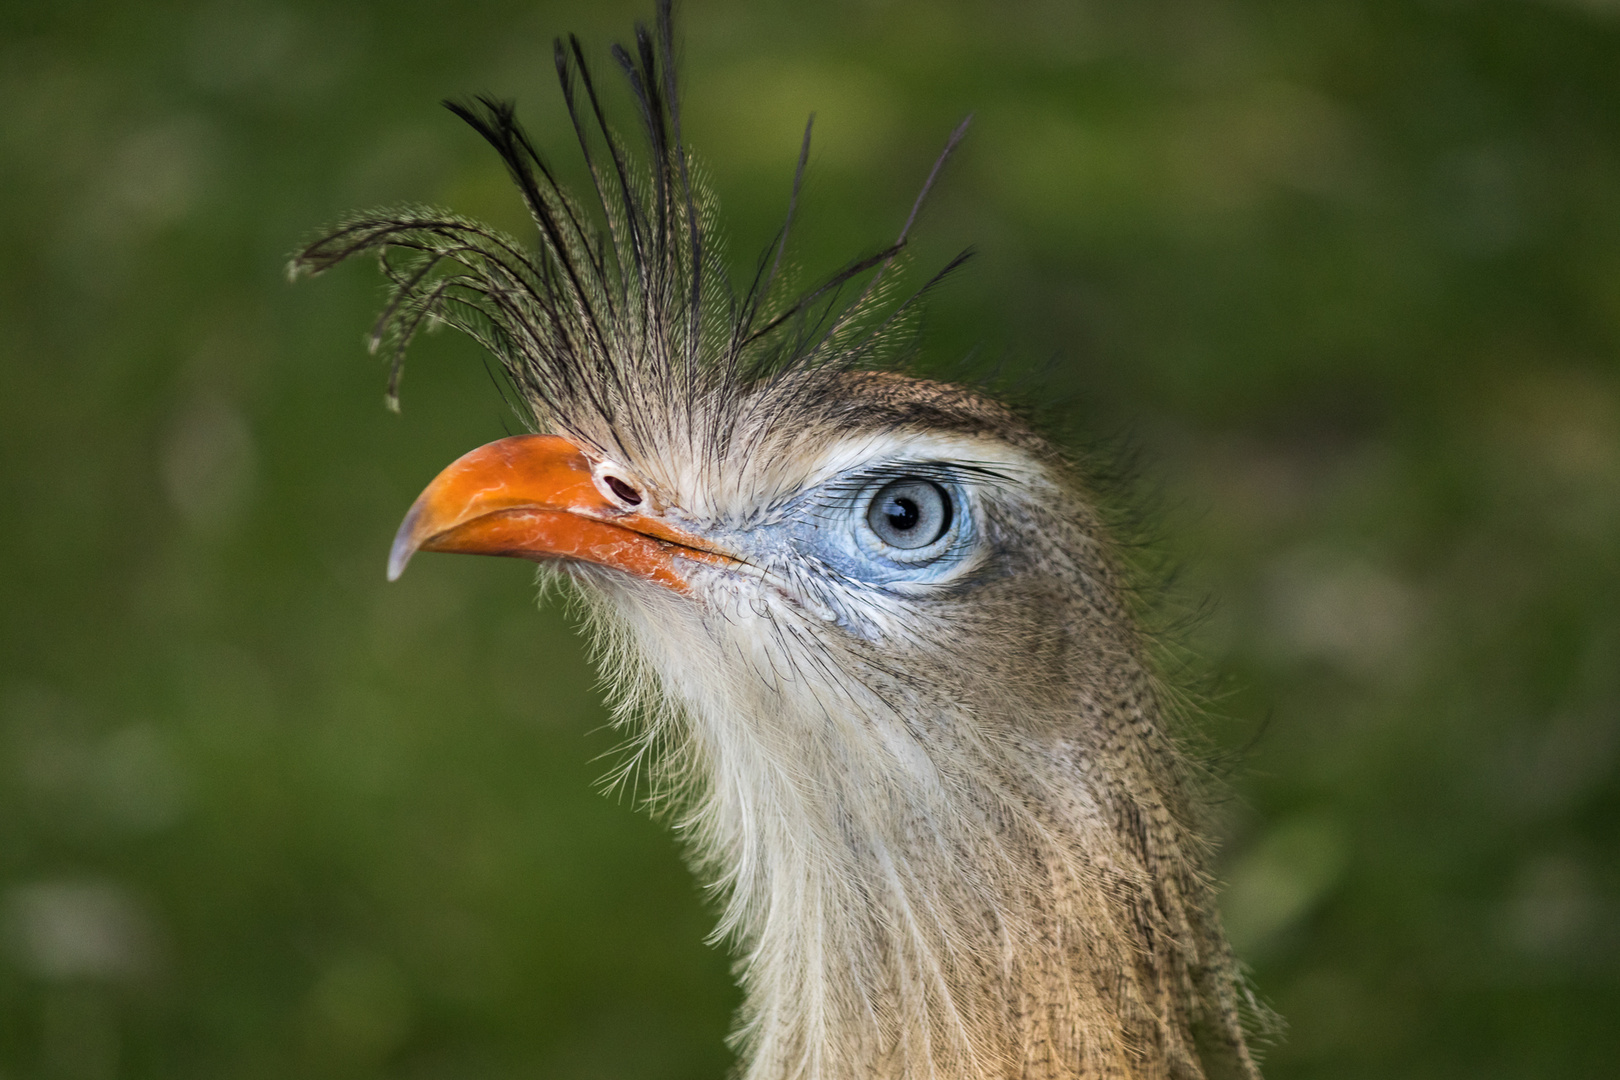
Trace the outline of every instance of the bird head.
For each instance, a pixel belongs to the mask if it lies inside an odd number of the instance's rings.
[[[932,690],[959,700],[1003,694],[1002,674],[1027,668],[1019,694],[1057,693],[1073,665],[1051,661],[1068,650],[1067,629],[1086,617],[1070,608],[1107,602],[1109,572],[1092,520],[1058,456],[1007,409],[972,390],[886,372],[811,372],[783,383],[741,388],[700,410],[705,428],[651,431],[646,442],[616,438],[611,450],[581,434],[510,436],[473,451],[446,468],[416,500],[398,531],[388,565],[392,580],[418,550],[514,556],[564,566],[633,623],[644,624],[646,648],[667,637],[672,664],[695,655],[689,631],[737,657],[736,644],[795,631],[781,658],[794,670],[815,666],[793,649],[813,648],[815,663],[852,674],[932,672]],[[1122,630],[1119,611],[1091,613]],[[782,692],[776,672],[767,665],[772,692]]]
[[[784,226],[742,292],[718,269],[714,206],[695,177],[681,124],[668,3],[653,30],[638,26],[633,48],[615,48],[646,146],[636,154],[610,125],[578,40],[555,43],[556,70],[592,183],[586,201],[566,194],[506,103],[451,104],[500,154],[535,222],[537,242],[523,242],[449,212],[412,208],[359,215],[306,247],[292,268],[315,274],[363,251],[377,254],[392,293],[370,341],[392,352],[391,402],[406,345],[421,326],[443,322],[473,335],[504,367],[529,433],[470,451],[433,479],[404,517],[387,562],[393,580],[418,551],[520,556],[576,582],[636,746],[626,769],[648,764],[675,806],[696,867],[724,902],[719,932],[738,947],[746,997],[739,1036],[749,1077],[1257,1077],[1241,1020],[1246,992],[1219,927],[1187,781],[1189,766],[1164,728],[1163,695],[1130,617],[1116,552],[1076,470],[1020,416],[982,391],[912,376],[897,366],[918,292],[894,301],[886,275],[903,251],[923,195],[895,240],[802,293],[787,289],[780,271],[810,144],[807,127]],[[965,122],[922,186],[926,196]]]

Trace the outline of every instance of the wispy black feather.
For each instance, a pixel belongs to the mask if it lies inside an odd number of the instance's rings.
[[[695,175],[682,128],[670,4],[659,3],[656,30],[637,24],[634,51],[616,45],[612,51],[637,111],[643,151],[631,153],[613,128],[578,39],[555,40],[553,62],[590,182],[590,205],[576,203],[518,121],[512,103],[486,98],[445,104],[499,153],[537,227],[535,247],[449,212],[414,207],[362,214],[299,251],[289,268],[294,275],[318,274],[360,252],[376,252],[391,291],[370,338],[371,348],[389,350],[388,403],[397,409],[404,355],[414,335],[431,319],[472,335],[495,356],[530,410],[533,426],[561,432],[627,462],[676,442],[703,443],[706,455],[726,456],[749,390],[764,383],[812,394],[819,378],[878,364],[893,351],[892,334],[913,301],[963,261],[965,253],[908,298],[885,308],[881,278],[904,249],[919,208],[966,129],[966,119],[951,135],[896,242],[849,264],[799,295],[780,296],[781,267],[807,161],[811,128],[807,123],[783,227],[764,255],[748,291],[738,298],[718,265],[719,240],[704,235],[711,202]],[[844,285],[869,276],[854,298],[845,297]]]

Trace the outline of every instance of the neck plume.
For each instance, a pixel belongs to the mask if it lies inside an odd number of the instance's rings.
[[[1005,689],[963,687],[942,671],[895,670],[880,657],[846,655],[806,664],[794,608],[756,605],[717,614],[615,581],[617,600],[594,607],[618,686],[662,685],[658,701],[621,703],[649,724],[643,735],[701,876],[725,902],[717,936],[734,942],[746,997],[737,1038],[747,1080],[909,1080],[1259,1077],[1245,1047],[1238,1009],[1244,992],[1215,916],[1211,886],[1199,866],[1200,845],[1187,826],[1173,749],[1162,734],[1150,681],[1127,649],[1096,656],[1079,698],[1051,687],[1009,712]]]

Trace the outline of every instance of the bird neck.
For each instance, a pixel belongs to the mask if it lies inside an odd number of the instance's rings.
[[[856,688],[828,683],[779,656],[739,654],[770,636],[740,637],[711,652],[698,645],[713,631],[672,634],[668,620],[642,624],[631,654],[652,663],[674,708],[655,729],[669,783],[682,789],[682,825],[700,874],[727,899],[718,931],[738,946],[745,998],[739,1036],[747,1080],[878,1078],[1177,1078],[1206,1077],[1197,1043],[1213,1038],[1233,1066],[1224,1075],[1255,1077],[1237,1020],[1230,958],[1212,914],[1209,893],[1157,759],[1139,740],[1157,738],[1158,716],[1145,676],[1130,663],[1112,673],[1098,697],[1049,722],[1025,716],[1016,729],[989,723],[972,701],[934,699],[872,676]],[[1100,728],[1073,721],[1088,712],[1110,716]]]

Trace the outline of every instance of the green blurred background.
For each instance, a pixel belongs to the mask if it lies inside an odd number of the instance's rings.
[[[925,357],[942,368],[975,351],[1031,378],[1083,430],[1140,444],[1183,594],[1215,600],[1188,640],[1217,677],[1213,737],[1233,752],[1223,860],[1230,928],[1259,989],[1292,1025],[1268,1056],[1268,1077],[1613,1077],[1620,1040],[1620,9],[1615,0],[1129,0],[1057,3],[690,1],[682,13],[688,130],[730,221],[736,265],[748,268],[780,220],[804,116],[819,116],[797,253],[810,274],[889,240],[951,125],[972,109],[976,125],[922,222],[916,268],[929,269],[969,242],[982,254],[933,302]],[[382,409],[383,372],[360,345],[380,295],[369,266],[289,287],[282,263],[298,242],[349,210],[409,199],[524,227],[498,161],[437,102],[480,91],[516,97],[539,140],[568,156],[550,65],[551,36],[573,28],[600,63],[647,3],[6,1],[0,8],[0,502],[0,1078],[404,1077],[719,1078],[728,1067],[729,960],[701,942],[712,919],[664,827],[596,790],[615,740],[576,634],[555,606],[536,610],[529,567],[516,561],[426,558],[385,586],[384,554],[400,514],[437,468],[510,425],[473,346],[442,334],[413,349],[399,418]]]

